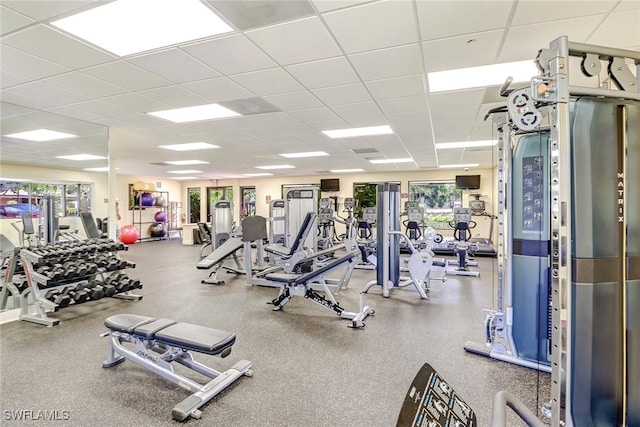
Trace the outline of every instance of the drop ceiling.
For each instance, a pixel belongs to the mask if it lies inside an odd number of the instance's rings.
[[[276,176],[308,175],[334,169],[361,168],[368,172],[424,170],[455,163],[479,163],[482,168],[495,165],[490,149],[435,150],[434,143],[495,139],[493,127],[482,119],[487,110],[499,104],[495,86],[448,93],[429,93],[426,86],[427,72],[533,59],[538,50],[564,34],[574,41],[640,51],[640,0],[551,1],[515,0],[485,1],[441,1],[419,0],[364,1],[350,0],[202,1],[235,29],[230,33],[121,57],[76,38],[54,27],[51,22],[100,5],[102,1],[4,1],[0,4],[2,135],[45,127],[78,135],[75,139],[41,143],[26,143],[3,137],[0,147],[3,162],[75,169],[97,166],[97,160],[84,164],[54,158],[58,155],[83,153],[105,155],[108,128],[109,154],[118,167],[118,173],[170,178],[176,166],[162,165],[162,161],[196,159],[209,162],[198,166],[202,178],[240,177],[261,171],[255,167],[287,163],[296,168],[273,171]],[[181,124],[175,124],[149,116],[148,112],[214,103],[242,108],[247,116]],[[332,140],[321,133],[324,129],[390,125],[395,134]],[[213,150],[173,152],[157,146],[202,141],[221,147]],[[283,159],[279,153],[325,151],[330,156],[308,159]],[[368,158],[414,158],[410,163],[372,165]]]

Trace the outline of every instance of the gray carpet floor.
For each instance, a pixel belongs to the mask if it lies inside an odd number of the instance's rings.
[[[189,419],[189,425],[218,426],[394,426],[406,392],[415,374],[424,363],[430,363],[475,410],[480,427],[490,425],[493,394],[506,389],[519,397],[535,412],[549,396],[550,375],[465,352],[462,347],[467,340],[483,341],[481,310],[492,306],[495,259],[477,257],[481,278],[449,277],[444,285],[434,282],[428,301],[419,299],[414,289],[395,289],[390,298],[383,298],[379,287],[372,288],[365,300],[377,312],[366,320],[366,329],[355,330],[329,311],[303,298],[293,298],[281,312],[274,312],[266,303],[278,295],[275,288],[246,286],[244,278],[224,274],[225,285],[200,284],[209,272],[196,269],[200,247],[182,245],[178,240],[138,243],[122,255],[138,265],[127,273],[143,282],[142,301],[134,302],[109,298],[70,307],[51,315],[61,319],[60,326],[46,327],[20,320],[0,326],[0,425],[136,426],[176,425],[171,418],[171,408],[190,393],[128,361],[110,369],[101,368],[107,349],[107,338],[102,338],[104,318],[121,312],[168,318],[235,332],[238,338],[230,356],[224,359],[195,353],[197,360],[222,371],[242,359],[253,361],[254,377],[243,377],[204,407],[201,420]],[[357,311],[359,290],[376,275],[373,271],[356,270],[347,288],[337,298],[345,309]],[[62,421],[14,421],[10,411],[58,411]],[[510,413],[509,426],[525,425]]]

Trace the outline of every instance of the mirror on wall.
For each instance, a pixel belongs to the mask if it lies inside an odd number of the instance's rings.
[[[90,211],[96,219],[104,220],[109,215],[109,207],[107,202],[109,182],[108,167],[108,127],[49,112],[8,103],[1,101],[0,106],[0,231],[3,257],[7,252],[7,248],[25,246],[32,242],[37,244],[37,236],[42,222],[40,207],[44,199],[54,198],[56,202],[55,216],[61,229],[85,237],[79,213]],[[31,215],[32,223],[36,237],[24,230],[23,212]]]

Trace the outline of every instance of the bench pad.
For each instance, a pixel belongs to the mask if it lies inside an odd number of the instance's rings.
[[[127,314],[118,314],[105,319],[105,325],[108,329],[133,335],[146,340],[153,339],[169,345],[213,355],[217,355],[234,344],[236,337],[233,333],[202,326],[165,319],[156,319],[146,316]]]

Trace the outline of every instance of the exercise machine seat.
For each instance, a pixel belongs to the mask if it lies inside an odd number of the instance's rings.
[[[118,314],[105,319],[105,325],[108,329],[136,336],[145,340],[155,340],[169,345],[212,355],[217,355],[234,345],[236,338],[235,334],[202,326],[182,322],[178,322],[168,319],[156,319],[151,317],[129,314]]]

